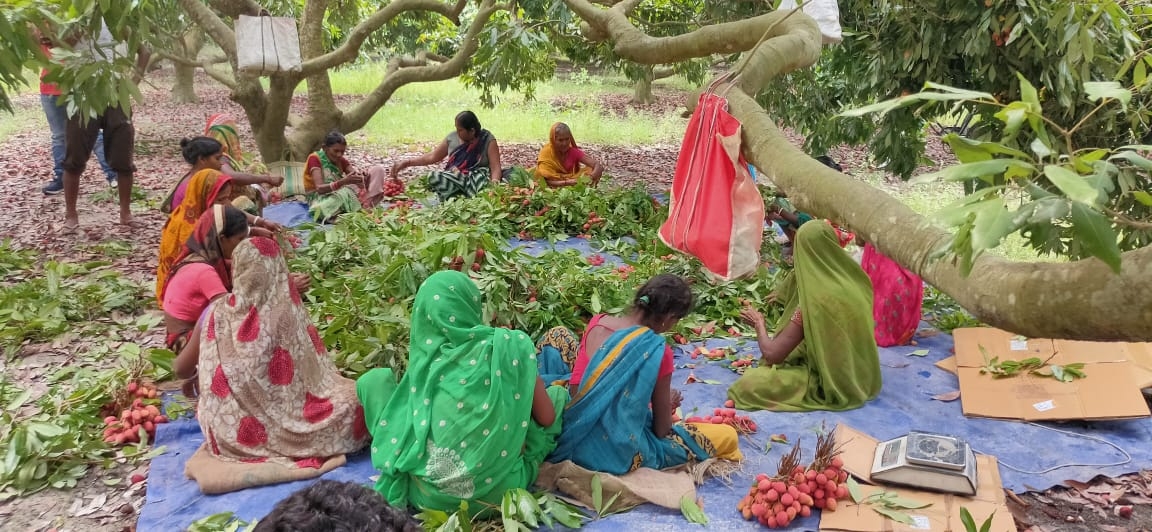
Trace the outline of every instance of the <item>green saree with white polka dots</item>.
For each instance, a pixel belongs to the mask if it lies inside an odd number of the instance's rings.
[[[473,512],[484,509],[480,502],[498,506],[506,490],[527,487],[535,481],[540,463],[553,449],[561,428],[560,415],[552,426],[544,429],[531,419],[531,407],[537,379],[536,349],[532,340],[524,332],[490,327],[482,323],[482,293],[464,273],[448,270],[430,276],[417,293],[411,318],[410,363],[399,383],[391,369],[375,369],[362,376],[357,383],[358,395],[365,409],[366,422],[373,437],[371,447],[373,466],[381,473],[375,487],[394,506],[453,511],[465,500]],[[561,387],[547,390],[558,412],[562,411],[569,395]]]

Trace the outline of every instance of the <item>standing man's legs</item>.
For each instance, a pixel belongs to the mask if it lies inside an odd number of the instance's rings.
[[[94,151],[100,166],[110,186],[117,186],[117,174],[110,166],[105,156],[104,141],[104,134],[102,129],[97,138]]]
[[[106,109],[102,118],[104,132],[106,133],[106,154],[109,165],[116,174],[117,185],[120,205],[120,224],[132,224],[131,203],[131,194],[135,169],[134,160],[134,127],[130,119],[121,107]]]
[[[89,118],[86,123],[81,121],[81,117],[77,115],[69,118],[66,130],[66,153],[63,165],[63,180],[66,212],[64,226],[66,230],[73,230],[79,225],[78,221],[77,202],[79,190],[79,181],[93,150],[96,138],[100,130],[103,117]]]
[[[63,163],[65,156],[65,139],[68,120],[66,108],[57,105],[58,96],[41,94],[42,107],[51,133],[51,153],[53,160],[53,180],[41,190],[46,194],[58,194],[63,191],[62,177],[63,173]]]

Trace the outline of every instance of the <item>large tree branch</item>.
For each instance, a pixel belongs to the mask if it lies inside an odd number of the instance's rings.
[[[413,67],[401,67],[402,60],[397,59],[390,63],[386,77],[380,85],[360,101],[357,105],[345,112],[340,126],[342,130],[349,131],[361,128],[391,96],[399,88],[409,83],[435,81],[449,79],[460,75],[464,70],[479,47],[479,35],[492,15],[496,12],[507,8],[506,4],[498,5],[492,0],[484,0],[471,23],[459,48],[450,59],[439,63]]]
[[[230,89],[237,89],[237,84],[235,78],[228,73],[212,67],[213,65],[230,62],[230,59],[226,57],[217,57],[207,58],[203,60],[192,60],[177,54],[161,50],[156,52],[157,56],[185,66],[200,68],[208,75]]]
[[[311,76],[355,59],[364,41],[374,32],[402,13],[408,11],[426,11],[439,13],[459,25],[459,15],[467,4],[467,0],[456,0],[453,4],[440,0],[394,0],[374,13],[359,24],[351,31],[343,44],[335,50],[317,57],[307,59],[301,66],[301,75]]]
[[[734,53],[751,49],[775,20],[783,17],[784,13],[776,12],[734,22],[705,26],[687,34],[668,37],[652,37],[635,27],[628,19],[627,13],[620,9],[621,3],[610,9],[599,8],[588,0],[564,0],[566,4],[594,30],[585,36],[594,40],[610,37],[614,45],[613,51],[621,57],[643,64],[667,64],[710,55]]]
[[[1104,340],[1152,341],[1152,247],[1124,253],[1121,273],[1116,275],[1100,260],[1088,259],[1065,264],[1009,261],[987,254],[977,260],[969,277],[961,276],[958,266],[947,260],[931,258],[952,236],[892,197],[865,183],[851,179],[812,159],[786,139],[763,109],[740,89],[735,88],[727,94],[732,114],[743,123],[744,151],[754,165],[789,195],[789,199],[805,209],[848,225],[890,258],[916,272],[929,283],[948,294],[985,323],[1027,336]]]
[[[207,6],[198,0],[178,0],[181,7],[189,16],[192,22],[200,26],[213,40],[228,57],[236,57],[235,35],[232,29]]]
[[[256,16],[264,8],[254,0],[209,0],[209,4],[213,9],[234,19],[241,15]]]
[[[1114,274],[1101,260],[1089,259],[1063,264],[1008,261],[988,254],[977,259],[969,276],[965,277],[952,261],[932,258],[953,236],[913,211],[893,197],[865,183],[850,179],[814,160],[786,139],[762,107],[751,97],[771,78],[812,64],[819,58],[820,36],[809,16],[798,14],[785,21],[779,12],[743,21],[742,30],[726,42],[718,42],[708,28],[735,27],[734,23],[704,28],[679,37],[656,39],[643,34],[617,13],[592,6],[587,0],[565,0],[578,14],[613,41],[617,55],[642,63],[659,64],[715,53],[751,49],[775,21],[780,21],[757,51],[744,58],[743,72],[733,85],[720,87],[717,92],[726,92],[730,111],[743,125],[743,153],[800,207],[851,227],[888,256],[921,276],[924,280],[955,298],[962,306],[986,323],[1028,336],[1099,340],[1152,341],[1152,246],[1123,253],[1121,274]]]

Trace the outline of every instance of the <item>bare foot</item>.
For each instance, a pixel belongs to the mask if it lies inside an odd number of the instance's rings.
[[[139,229],[144,228],[146,224],[142,222],[136,220],[130,215],[121,215],[120,219],[119,224],[123,229]]]

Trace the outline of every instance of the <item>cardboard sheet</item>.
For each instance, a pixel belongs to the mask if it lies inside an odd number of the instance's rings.
[[[1016,528],[1011,513],[1007,507],[995,456],[977,455],[977,493],[971,497],[930,492],[907,488],[882,487],[861,483],[863,497],[879,492],[895,493],[904,499],[931,504],[924,508],[906,510],[907,514],[916,522],[912,525],[896,522],[879,514],[867,504],[857,505],[850,499],[844,500],[835,512],[821,512],[820,530],[849,532],[908,531],[947,531],[964,530],[960,515],[960,508],[966,508],[979,525],[992,515],[991,532],[1014,532]],[[846,471],[870,484],[870,472],[878,441],[867,434],[841,424],[836,429],[837,442],[841,445]]]
[[[959,380],[963,413],[967,416],[1029,420],[1098,420],[1149,417],[1149,408],[1140,391],[1140,379],[1152,379],[1152,354],[1146,351],[1148,344],[1082,342],[1042,339],[1027,339],[994,328],[965,328],[954,330],[956,374]],[[979,372],[985,361],[985,356],[1003,361],[1037,357],[1052,364],[1084,363],[1085,378],[1069,382],[1028,374],[1000,379]],[[1142,370],[1132,359],[1146,360],[1147,368]],[[938,365],[945,370],[950,370],[942,360]]]

